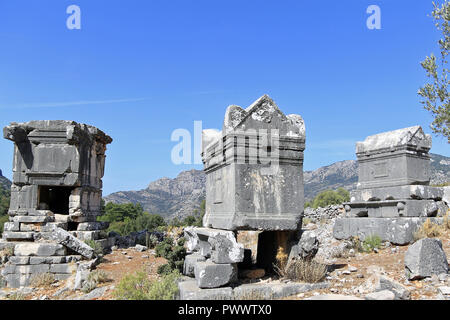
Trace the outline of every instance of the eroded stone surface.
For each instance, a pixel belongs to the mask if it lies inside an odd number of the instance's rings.
[[[228,106],[221,132],[213,131],[204,131],[203,138],[202,155],[206,177],[206,211],[203,222],[205,227],[232,230],[296,230],[299,225],[304,203],[303,176],[303,151],[305,147],[305,129],[303,119],[297,115],[284,115],[270,97],[264,95],[245,110],[238,106]]]

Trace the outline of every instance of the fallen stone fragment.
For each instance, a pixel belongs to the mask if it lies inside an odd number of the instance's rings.
[[[139,252],[147,251],[148,249],[148,247],[138,244],[136,244],[135,249]]]
[[[449,268],[445,251],[443,250],[441,241],[436,238],[424,238],[426,239],[421,239],[409,247],[405,255],[405,269],[406,277],[410,280],[419,280],[434,275],[438,275],[444,273],[448,273]]]
[[[388,290],[381,290],[383,291],[379,291],[368,294],[365,297],[366,300],[393,300],[395,299],[395,295],[392,291]]]

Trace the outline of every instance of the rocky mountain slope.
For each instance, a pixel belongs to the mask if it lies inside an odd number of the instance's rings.
[[[2,175],[2,171],[0,168],[0,187],[7,189],[10,189],[11,185],[11,181]]]
[[[114,193],[109,195],[104,198],[106,202],[120,203],[131,202],[136,203],[140,203],[146,211],[160,214],[164,216],[176,216],[181,217],[192,214],[194,210],[199,208],[200,203],[205,197],[205,176],[203,171],[198,170],[182,171],[175,179],[163,178],[151,183],[146,189],[135,191],[123,191]],[[336,189],[340,187],[350,190],[355,189],[358,178],[358,166],[356,160],[346,160],[322,167],[316,170],[304,172],[305,192],[305,198],[309,200],[322,191],[329,189]],[[435,154],[431,154],[431,184],[441,184],[450,181],[450,158]]]
[[[131,202],[136,203],[140,203],[146,211],[163,215],[164,216],[177,216],[181,217],[193,214],[194,210],[199,208],[201,202],[205,197],[205,186],[206,180],[203,171],[195,170],[181,172],[175,179],[163,178],[153,182],[145,189],[137,191],[123,191],[114,193],[104,197],[105,202],[122,203]]]

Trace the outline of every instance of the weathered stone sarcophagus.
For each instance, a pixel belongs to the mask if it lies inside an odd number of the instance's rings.
[[[104,246],[108,245],[104,230],[109,226],[105,223],[97,222],[97,216],[101,214],[102,179],[104,172],[106,145],[112,142],[111,138],[97,128],[72,121],[50,120],[48,121],[32,121],[24,123],[12,123],[3,129],[4,137],[14,142],[13,179],[11,189],[11,199],[9,211],[9,222],[5,223],[0,247],[16,247],[14,256],[10,261],[10,266],[4,271],[9,287],[28,284],[31,275],[38,272],[51,272],[52,269],[61,278],[67,275],[61,270],[70,271],[66,263],[83,257],[92,258],[94,250],[82,242],[90,239],[99,242]],[[58,249],[48,251],[49,247]]]
[[[246,109],[234,105],[227,108],[222,132],[203,131],[203,159],[206,176],[206,212],[204,220],[204,226],[229,230],[296,230],[303,211],[304,201],[303,178],[303,152],[305,148],[305,127],[302,118],[297,115],[285,116],[269,96],[263,96]]]
[[[429,186],[430,176],[430,157],[428,153],[431,147],[431,136],[424,133],[420,125],[366,137],[364,142],[357,142],[356,150],[359,166],[359,180],[356,190],[351,193],[351,202],[345,204],[346,218],[336,220],[334,235],[338,240],[355,236],[364,238],[370,235],[378,235],[385,241],[389,241],[396,244],[405,244],[413,241],[413,234],[423,221],[429,217],[433,218],[446,212],[447,206],[442,200],[444,193],[444,188],[433,187]]]
[[[185,235],[188,241],[188,255],[185,260],[184,273],[189,276],[195,276],[196,282],[193,288],[213,288],[222,287],[237,280],[238,267],[256,268],[272,270],[277,259],[287,259],[289,252],[289,246],[300,226],[304,207],[303,168],[303,152],[305,148],[305,128],[303,120],[299,115],[284,115],[270,97],[264,95],[246,109],[233,105],[227,108],[223,124],[222,131],[204,130],[202,138],[202,155],[206,177],[206,209],[202,228],[185,228]],[[180,290],[186,294],[184,287]]]

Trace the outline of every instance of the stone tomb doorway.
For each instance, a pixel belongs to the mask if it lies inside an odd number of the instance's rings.
[[[69,215],[69,199],[72,192],[75,189],[71,187],[57,186],[39,186],[38,191],[38,209],[45,210],[51,210],[54,214]]]

